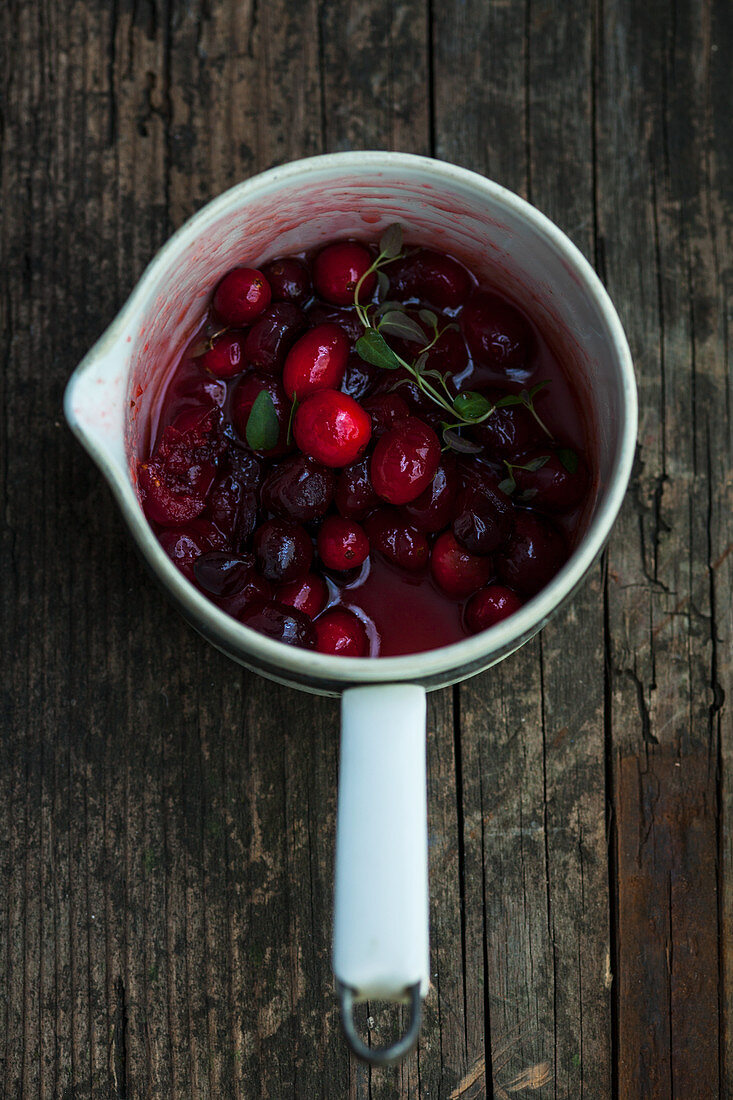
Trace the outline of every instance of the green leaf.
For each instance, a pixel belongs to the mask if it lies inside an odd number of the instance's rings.
[[[437,328],[438,320],[435,313],[426,309],[421,309],[418,314],[421,321],[430,328],[435,329]]]
[[[380,297],[385,298],[389,291],[389,287],[390,285],[388,277],[384,271],[378,271],[377,274],[378,289]]]
[[[570,474],[574,474],[578,470],[579,458],[576,452],[569,448],[561,448],[557,450],[557,455],[562,465]]]
[[[402,228],[400,223],[394,223],[386,229],[381,238],[379,244],[380,254],[389,259],[397,258],[402,250],[403,237]]]
[[[470,454],[476,454],[483,450],[482,445],[460,436],[456,430],[452,428],[447,428],[443,430],[443,439],[446,444],[455,451],[459,453]]]
[[[385,313],[392,311],[405,312],[406,307],[403,303],[395,301],[385,301],[378,305],[374,311],[374,316],[380,316]]]
[[[533,400],[537,393],[538,393],[550,384],[548,380],[543,380],[535,385],[529,392],[529,399]]]
[[[424,372],[424,368],[428,360],[428,352],[423,352],[414,363],[414,369],[419,374],[423,374],[427,377],[437,374],[439,372],[433,371],[428,371]]]
[[[398,369],[401,365],[397,357],[380,334],[375,329],[371,328],[365,331],[364,335],[357,340],[355,348],[360,357],[366,362],[383,369],[392,370]]]
[[[542,468],[550,459],[550,455],[544,455],[533,460],[525,465],[518,467],[529,472],[534,472]]]
[[[507,495],[511,495],[516,489],[516,483],[512,475],[510,476],[499,483],[498,488]]]
[[[384,314],[379,323],[379,332],[423,345],[426,340],[424,332],[420,325],[405,313],[393,310]]]
[[[529,503],[537,496],[538,490],[534,488],[530,488],[521,493],[517,498],[517,501],[523,503]]]
[[[458,415],[469,420],[476,420],[486,415],[492,408],[491,404],[482,394],[472,391],[467,391],[458,394],[454,399],[453,404],[455,410]]]
[[[246,441],[253,450],[260,451],[268,451],[277,445],[280,427],[272,398],[267,390],[263,388],[257,396],[251,408],[246,427]]]
[[[525,404],[520,395],[508,395],[498,400],[495,404],[495,408],[503,408]]]

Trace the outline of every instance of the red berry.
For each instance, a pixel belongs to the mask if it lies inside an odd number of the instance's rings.
[[[440,588],[450,596],[459,599],[467,596],[487,584],[493,572],[492,560],[488,557],[472,555],[460,545],[450,531],[446,531],[439,537],[434,546],[431,557],[431,569],[433,577]]]
[[[327,516],[320,529],[317,540],[318,552],[323,563],[327,568],[342,571],[360,567],[369,555],[369,541],[362,527],[353,521],[337,516]]]
[[[331,389],[325,389],[309,395],[298,408],[295,415],[293,428],[295,440],[300,449],[321,464],[332,468],[350,465],[359,459],[368,445],[371,433],[371,423],[368,415],[351,397]]]
[[[352,305],[355,289],[360,279],[372,264],[372,256],[364,246],[352,241],[345,241],[329,245],[317,255],[314,265],[314,281],[316,292],[328,302],[341,306]],[[367,302],[371,297],[376,285],[376,273],[371,273],[360,286],[360,302]]]
[[[363,325],[354,309],[340,308],[316,301],[307,312],[308,323],[312,326],[328,323],[333,323],[339,326],[346,335],[350,344],[354,344],[364,332]]]
[[[195,561],[193,572],[198,585],[209,594],[217,596],[233,596],[245,587],[254,568],[254,557],[250,554],[236,555],[226,551],[212,551],[203,554]]]
[[[510,589],[498,584],[493,584],[477,592],[468,602],[465,613],[466,624],[472,633],[478,633],[487,629],[510,616],[523,606],[523,602],[519,596]]]
[[[471,553],[480,555],[492,553],[506,541],[512,530],[514,509],[507,496],[496,487],[489,485],[485,479],[477,479],[462,489],[455,502],[455,516],[452,526],[453,532],[458,542]]]
[[[427,249],[420,249],[393,264],[387,269],[390,281],[390,296],[399,299],[418,298],[439,309],[456,309],[464,303],[471,289],[471,280],[466,270],[457,261],[446,255]]]
[[[408,417],[384,434],[378,441],[371,459],[370,472],[372,483],[378,495],[392,504],[404,504],[416,499],[428,486],[435,476],[441,457],[440,443],[434,430],[415,417]]]
[[[309,573],[299,580],[282,585],[277,589],[277,599],[280,603],[294,608],[306,614],[312,619],[321,612],[326,605],[328,598],[328,590],[325,582],[322,577],[314,573]]]
[[[262,504],[268,510],[278,515],[305,523],[324,516],[333,498],[335,485],[335,477],[332,471],[303,454],[297,454],[272,468],[263,483],[261,491]]]
[[[584,462],[572,451],[568,451],[565,465],[559,453],[549,454],[540,448],[519,459],[520,465],[513,468],[513,474],[518,491],[524,500],[534,508],[553,513],[569,512],[579,506],[586,496],[589,482],[588,472]],[[531,470],[521,468],[541,462],[537,469]]]
[[[262,272],[270,285],[272,294],[272,300],[276,302],[289,302],[300,305],[310,296],[311,288],[311,281],[307,266],[299,259],[292,257],[286,257],[275,260],[263,265]]]
[[[316,645],[316,632],[310,619],[302,612],[274,601],[270,601],[263,603],[256,603],[245,609],[239,617],[241,622],[262,634],[273,639],[295,647],[314,649]]]
[[[478,365],[489,367],[497,371],[517,372],[525,368],[532,343],[531,329],[522,314],[514,307],[495,295],[485,292],[475,293],[466,305],[461,316],[463,331],[471,354]]]
[[[407,419],[410,415],[410,409],[402,398],[393,393],[374,395],[362,402],[362,407],[370,414],[372,425],[372,435],[374,439],[380,438],[385,432],[393,427],[401,420]]]
[[[562,533],[551,524],[527,512],[518,511],[513,532],[506,546],[497,557],[497,572],[502,582],[527,597],[533,596],[543,588],[561,568],[568,556]]]
[[[370,393],[378,377],[381,373],[380,369],[367,363],[356,354],[352,353],[349,358],[341,385],[341,391],[347,394],[359,402]]]
[[[409,522],[419,530],[426,532],[438,532],[449,524],[453,515],[456,497],[460,488],[460,484],[454,461],[450,455],[445,455],[439,465],[432,481],[428,486],[417,498],[404,506],[404,512]]]
[[[320,653],[349,657],[366,657],[369,653],[369,642],[365,627],[353,612],[342,608],[334,608],[321,615],[314,623],[317,636],[317,648]]]
[[[254,533],[253,545],[259,567],[266,579],[276,583],[291,582],[303,577],[309,570],[313,557],[313,547],[310,537],[302,526],[294,521],[283,519],[271,519],[264,522]]]
[[[229,596],[211,597],[222,610],[240,620],[245,610],[256,604],[260,605],[271,600],[273,595],[272,585],[254,569],[248,574],[245,586],[233,595]]]
[[[245,362],[243,354],[243,333],[225,333],[215,340],[211,348],[198,358],[200,365],[211,374],[218,378],[229,378],[241,372],[245,366]]]
[[[349,342],[342,330],[335,324],[322,324],[308,331],[292,347],[286,359],[283,371],[283,385],[288,397],[296,396],[300,401],[309,394],[323,389],[338,389],[342,382],[349,354]]]
[[[249,268],[234,268],[223,277],[214,291],[213,302],[214,311],[225,324],[236,326],[242,326],[250,323],[266,309],[271,299],[271,290],[269,284],[261,271]]]
[[[253,489],[248,488],[242,478],[230,473],[218,480],[209,494],[206,514],[233,545],[237,546],[251,535],[255,527],[257,514],[257,497]]]
[[[211,523],[201,519],[195,519],[184,527],[162,531],[159,536],[159,542],[172,561],[190,581],[194,578],[194,564],[202,555],[216,549],[223,549],[224,541],[221,535]]]
[[[339,473],[336,487],[335,498],[336,507],[343,517],[351,519],[361,519],[371,510],[378,506],[380,502],[373,488],[369,475],[369,459],[364,459],[346,468]]]
[[[472,432],[485,447],[490,458],[508,459],[517,458],[542,437],[541,429],[527,408],[520,404],[495,408],[487,420],[473,428]],[[510,394],[509,390],[493,390],[484,394],[493,404]],[[543,399],[544,391],[535,398],[535,404]]]
[[[264,375],[251,370],[237,384],[232,397],[231,410],[232,421],[242,440],[246,441],[246,432],[247,424],[254,401],[262,390],[266,390],[270,395],[280,427],[278,441],[275,447],[263,453],[269,456],[274,456],[285,453],[288,449],[287,440],[287,432],[291,403],[286,397],[280,381],[271,375]]]
[[[282,368],[287,352],[295,340],[306,327],[305,313],[294,304],[286,302],[279,302],[270,306],[254,324],[247,335],[244,345],[244,359],[247,365],[266,372],[276,372]]]
[[[462,333],[454,328],[447,328],[427,354],[425,369],[432,370],[437,370],[444,375],[448,373],[453,376],[457,376],[463,372],[468,364],[468,352]]]
[[[368,517],[365,523],[366,530],[373,546],[395,565],[410,571],[418,571],[428,564],[430,553],[429,545],[424,534],[400,518],[399,514],[388,509],[382,509]]]

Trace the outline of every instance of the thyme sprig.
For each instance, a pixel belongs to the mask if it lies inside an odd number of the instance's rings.
[[[406,310],[402,303],[388,300],[389,280],[384,268],[403,255],[402,227],[397,223],[388,227],[380,240],[378,255],[356,284],[354,292],[354,307],[365,331],[356,343],[356,351],[365,362],[386,370],[403,370],[414,380],[418,387],[447,417],[442,424],[445,446],[464,453],[478,453],[483,447],[460,435],[461,429],[478,425],[488,419],[497,408],[519,405],[525,406],[549,438],[554,438],[539,416],[534,405],[535,396],[549,383],[545,381],[516,395],[508,395],[494,403],[476,391],[463,391],[454,396],[448,388],[446,375],[435,369],[426,369],[430,351],[446,331],[457,327],[453,321],[441,328],[435,313],[426,309],[419,310],[418,318],[433,335],[429,340],[424,329]],[[377,273],[381,304],[361,303],[360,296],[365,282],[373,273]],[[394,350],[386,340],[388,335],[420,346],[415,361],[409,361]]]

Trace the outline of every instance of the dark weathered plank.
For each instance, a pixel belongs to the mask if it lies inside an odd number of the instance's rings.
[[[639,375],[641,410],[638,457],[631,497],[610,547],[607,597],[609,613],[609,679],[620,887],[617,938],[619,1089],[655,1096],[728,1094],[717,1072],[730,1073],[718,1057],[718,939],[718,885],[708,860],[713,828],[715,775],[728,717],[721,709],[730,673],[727,656],[719,662],[729,630],[730,591],[721,599],[716,570],[730,543],[728,520],[723,520],[730,468],[730,417],[725,298],[730,282],[723,227],[715,225],[721,202],[712,177],[714,120],[719,133],[723,108],[719,90],[711,95],[711,64],[715,63],[713,24],[719,29],[725,5],[688,4],[642,8],[632,4],[607,4],[599,28],[597,163],[598,227],[607,282],[622,309]],[[648,952],[639,949],[640,900],[635,892],[640,878],[655,900],[646,911],[662,925],[670,912],[673,922],[650,937]],[[688,995],[690,944],[699,953],[695,966],[703,977],[705,996]],[[679,898],[680,885],[694,882],[695,905]],[[678,781],[669,761],[677,763],[684,777]],[[629,779],[639,772],[638,795]]]

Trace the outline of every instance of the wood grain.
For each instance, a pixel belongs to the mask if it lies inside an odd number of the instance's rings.
[[[733,1094],[733,894],[731,685],[733,514],[730,329],[733,186],[729,64],[733,11],[723,0],[553,2],[549,0],[366,0],[359,4],[241,0],[7,1],[0,8],[0,251],[2,556],[0,742],[0,1098],[287,1098],[366,1100],[511,1097],[725,1097]],[[329,964],[338,720],[337,704],[266,684],[213,652],[182,623],[141,569],[103,481],[61,422],[62,389],[75,364],[112,319],[154,252],[187,216],[232,183],[273,164],[324,150],[392,147],[439,156],[489,174],[534,202],[556,220],[600,271],[626,325],[639,379],[642,423],[631,491],[603,562],[541,637],[494,670],[430,699],[428,724],[432,981],[419,1048],[399,1069],[371,1071],[349,1059],[340,1035]],[[381,1043],[401,1027],[400,1015],[370,1004],[359,1015],[363,1031]]]

